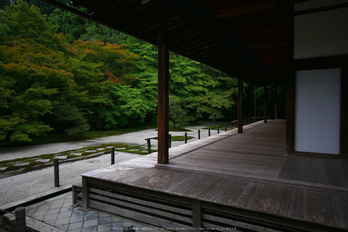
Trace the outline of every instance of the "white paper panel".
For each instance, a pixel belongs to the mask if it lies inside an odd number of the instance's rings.
[[[309,152],[335,154],[339,154],[340,142],[340,95],[341,69],[326,69],[324,70],[318,70],[300,71],[296,72],[296,80],[295,123],[295,151],[302,152]]]

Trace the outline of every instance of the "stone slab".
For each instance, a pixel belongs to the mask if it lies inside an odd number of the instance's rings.
[[[80,156],[83,154],[81,153],[72,153],[69,155]]]
[[[41,162],[45,163],[50,161],[50,159],[37,159],[36,162]]]
[[[67,156],[56,156],[53,158],[62,159],[67,159]]]
[[[25,166],[31,164],[28,162],[24,163],[17,163],[12,166]]]

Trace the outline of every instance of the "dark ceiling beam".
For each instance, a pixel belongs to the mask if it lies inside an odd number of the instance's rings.
[[[343,8],[347,8],[348,7],[348,3],[341,3],[343,4],[338,4],[322,7],[310,9],[307,10],[295,11],[294,15],[297,16],[302,15],[315,13],[322,12],[326,11],[339,9]]]
[[[116,28],[115,26],[100,19],[93,17],[92,17],[85,13],[68,6],[58,2],[54,0],[41,0],[39,1],[45,2],[54,6],[60,9],[65,10],[72,13],[97,23],[102,24],[112,29],[117,30],[123,33],[127,34],[131,36],[142,40],[149,43],[154,44],[154,42],[144,38],[140,38],[139,36],[128,31],[125,31],[120,28]]]
[[[120,0],[117,2],[114,0],[109,0],[107,4],[106,4],[102,7],[98,8],[92,12],[88,14],[90,15],[94,15],[92,14],[96,15],[103,11],[108,10],[120,4],[125,1],[127,0]]]

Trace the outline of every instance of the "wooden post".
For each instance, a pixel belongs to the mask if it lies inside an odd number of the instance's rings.
[[[202,215],[200,201],[198,200],[193,199],[192,202],[193,220],[193,227],[196,231],[200,231],[202,227]]]
[[[187,143],[187,132],[185,132],[185,143]]]
[[[19,207],[15,209],[15,213],[16,227],[16,231],[19,232],[25,232],[27,231],[26,228],[25,210],[25,208],[24,207]]]
[[[168,148],[171,148],[171,136],[172,138],[171,134],[169,134],[168,139]]]
[[[56,157],[54,157],[54,173],[55,187],[59,187],[60,186],[59,181],[59,159]]]
[[[256,99],[257,93],[257,88],[255,84],[254,86],[254,123],[256,120],[256,114],[257,116],[256,111],[256,103],[257,97]]]
[[[88,194],[89,196],[88,188],[88,184],[87,177],[82,176],[82,207],[85,211],[86,210],[89,208],[89,203]]]
[[[167,0],[159,0],[158,17],[158,39],[157,43],[158,47],[158,163],[163,164],[167,164],[169,161],[168,143],[169,123],[169,54],[167,37],[168,35],[168,26],[169,22],[168,17],[168,5]]]
[[[274,88],[274,118],[276,121],[277,117],[277,88],[278,90],[277,85],[275,85]]]
[[[217,134],[219,134],[219,124],[217,127]]]
[[[148,154],[152,153],[151,152],[151,140],[150,139],[146,139],[147,141],[147,146]]]
[[[267,100],[268,95],[268,91],[266,90],[268,90],[267,86],[264,86],[264,123],[267,123],[267,101],[268,99]]]
[[[208,136],[210,136],[210,128],[208,128]]]
[[[112,147],[111,150],[111,165],[115,164],[115,147]]]
[[[226,133],[227,129],[226,122],[224,126],[225,131]]]
[[[200,138],[200,130],[198,130],[198,141]]]
[[[288,10],[287,15],[287,29],[288,27],[287,34],[287,66],[286,89],[286,151],[287,155],[292,155],[294,147],[294,132],[295,116],[294,118],[295,110],[295,74],[293,65],[294,61],[294,1],[287,1],[287,6]]]
[[[238,118],[237,116],[238,124],[238,133],[243,133],[243,117],[242,110],[243,92],[243,82],[242,77],[239,77],[238,80],[238,103],[237,110]]]

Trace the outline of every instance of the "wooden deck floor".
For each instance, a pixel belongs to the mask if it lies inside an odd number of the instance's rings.
[[[202,209],[220,208],[224,212],[237,211],[233,214],[246,217],[252,220],[264,220],[270,223],[276,221],[294,230],[311,225],[312,231],[326,231],[338,229],[348,230],[348,163],[346,159],[332,159],[312,157],[286,156],[285,151],[285,120],[276,120],[265,124],[259,123],[246,127],[244,134],[236,134],[236,131],[231,131],[170,149],[170,163],[166,165],[157,165],[157,154],[153,154],[131,161],[87,173],[82,176],[89,178],[91,183],[106,182],[136,188],[140,191],[152,191],[158,194],[162,193],[177,198],[190,199],[199,201]]]

